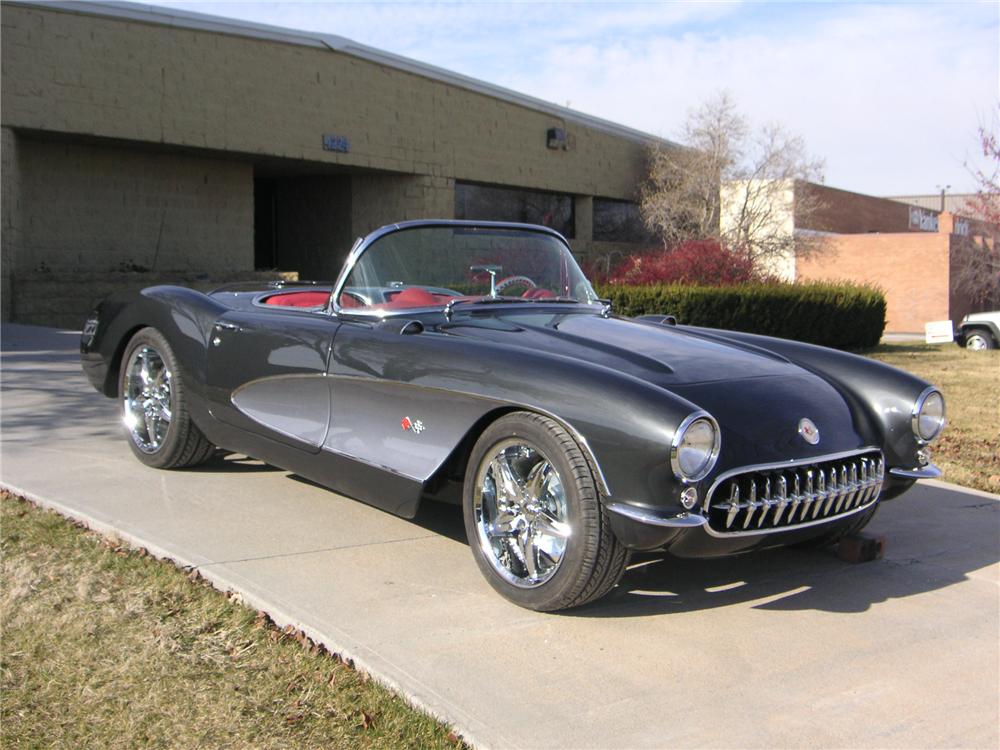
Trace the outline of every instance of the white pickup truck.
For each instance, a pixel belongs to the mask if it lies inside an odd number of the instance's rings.
[[[1000,349],[1000,311],[967,314],[956,329],[955,340],[957,344],[971,350]]]

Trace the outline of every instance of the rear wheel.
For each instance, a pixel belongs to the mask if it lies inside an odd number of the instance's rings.
[[[123,356],[119,382],[119,395],[123,410],[122,414],[131,450],[141,462],[156,468],[179,468],[202,463],[214,453],[214,448],[191,420],[187,409],[185,381],[172,349],[160,332],[148,326],[137,332],[129,342]]]
[[[611,531],[591,470],[576,441],[555,421],[533,413],[519,412],[504,416],[487,428],[472,450],[466,474],[463,498],[465,525],[472,552],[483,575],[501,595],[520,606],[541,611],[553,611],[582,605],[606,595],[622,577],[628,557],[627,551]]]

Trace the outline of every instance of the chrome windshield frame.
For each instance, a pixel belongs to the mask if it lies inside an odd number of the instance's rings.
[[[345,316],[368,319],[378,319],[397,314],[409,314],[444,309],[437,307],[433,307],[399,311],[387,314],[385,310],[376,310],[368,311],[342,308],[337,302],[353,269],[361,257],[375,242],[388,235],[403,231],[419,228],[465,227],[470,228],[497,229],[531,232],[549,236],[558,240],[572,256],[572,248],[564,236],[553,229],[539,225],[509,222],[463,220],[431,219],[427,220],[414,220],[386,225],[355,241],[338,276],[326,308],[327,313],[334,316]]]

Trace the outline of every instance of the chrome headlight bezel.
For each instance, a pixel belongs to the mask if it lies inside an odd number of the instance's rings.
[[[943,394],[935,386],[929,386],[920,395],[915,402],[911,414],[911,428],[915,437],[919,444],[924,445],[930,443],[940,435],[947,421],[946,416],[946,404]],[[924,410],[928,403],[934,397],[940,401],[941,411],[936,427],[931,433],[927,434],[921,430],[921,421],[924,416]],[[934,417],[927,417],[933,419]]]
[[[705,478],[713,469],[718,459],[721,447],[721,432],[715,419],[708,413],[704,411],[699,411],[691,414],[682,421],[676,430],[671,442],[670,455],[670,464],[675,477],[681,481],[688,484],[693,483]],[[683,447],[684,440],[690,428],[698,423],[705,423],[713,429],[713,436],[711,448],[707,452],[706,458],[697,471],[686,475],[681,466],[680,453]]]

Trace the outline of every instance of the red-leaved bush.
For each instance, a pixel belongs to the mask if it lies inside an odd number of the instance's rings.
[[[713,286],[735,285],[755,280],[753,265],[751,261],[728,251],[715,240],[689,240],[672,249],[630,255],[613,268],[608,277],[608,282],[615,285],[640,286],[677,283]]]

